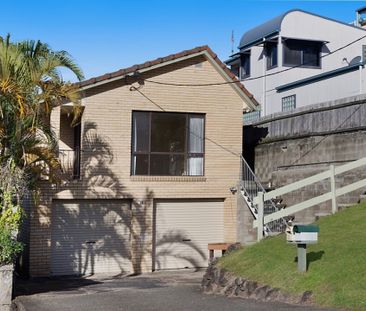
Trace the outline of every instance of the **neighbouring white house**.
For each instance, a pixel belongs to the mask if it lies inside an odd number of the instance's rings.
[[[366,92],[366,32],[364,16],[366,16],[366,7],[356,10],[356,21],[351,24],[346,23],[300,10],[291,10],[247,31],[241,38],[238,52],[232,55],[226,63],[234,74],[238,76],[247,89],[251,92],[260,104],[259,109],[244,114],[244,120],[251,120],[278,112],[291,110],[296,108],[364,93]]]

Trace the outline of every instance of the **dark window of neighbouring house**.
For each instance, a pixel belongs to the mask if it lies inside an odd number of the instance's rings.
[[[309,41],[288,39],[284,43],[284,54],[283,58],[284,65],[291,66],[296,66],[313,67],[320,68],[320,57],[321,43]]]
[[[266,44],[265,48],[266,52],[267,64],[267,69],[270,69],[276,67],[278,64],[278,53],[277,42],[270,42]]]
[[[245,53],[247,54],[242,54],[240,60],[240,78],[243,79],[244,79],[250,76],[250,54]]]
[[[282,111],[288,111],[292,110],[296,108],[296,95],[290,95],[292,96],[283,97],[282,100]]]
[[[237,64],[232,64],[230,68],[231,72],[237,77],[239,77],[240,68],[240,64],[239,63]]]
[[[133,115],[132,142],[132,160],[131,175],[138,175],[177,176],[202,176],[204,173],[204,136],[205,118],[203,114],[174,113],[160,112],[139,112],[135,111]]]

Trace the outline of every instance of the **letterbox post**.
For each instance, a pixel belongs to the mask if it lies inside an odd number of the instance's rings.
[[[286,235],[287,243],[297,244],[297,252],[298,272],[307,272],[307,244],[313,244],[317,243],[318,238],[319,226],[315,225],[305,225],[297,224],[292,226],[288,226],[286,230]]]
[[[306,249],[307,245],[305,244],[297,244],[297,253],[298,267],[298,271],[301,272],[306,272],[307,270],[307,251]]]

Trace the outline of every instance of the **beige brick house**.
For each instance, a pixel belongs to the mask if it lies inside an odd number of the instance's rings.
[[[66,184],[56,187],[44,184],[39,206],[31,211],[30,242],[30,276],[106,273],[113,274],[136,273],[155,270],[207,266],[207,242],[233,242],[237,241],[236,214],[237,198],[229,189],[236,185],[239,174],[239,156],[242,146],[242,117],[243,109],[257,105],[251,95],[208,47],[204,46],[91,79],[80,83],[83,111],[80,126],[71,127],[72,109],[68,104],[54,110],[51,117],[51,123],[59,138],[60,158],[63,168],[70,177]]]

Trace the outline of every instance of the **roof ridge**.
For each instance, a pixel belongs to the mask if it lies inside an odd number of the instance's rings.
[[[190,49],[184,50],[180,52],[171,54],[165,57],[161,57],[125,68],[120,69],[116,71],[97,76],[74,84],[78,87],[81,88],[92,85],[96,83],[105,81],[106,82],[111,79],[135,72],[139,70],[144,69],[169,61],[181,58],[187,56],[205,51],[209,54],[212,59],[223,69],[228,77],[237,84],[240,89],[245,95],[251,99],[254,105],[259,105],[252,94],[250,93],[238,79],[229,69],[218,57],[207,44]]]

